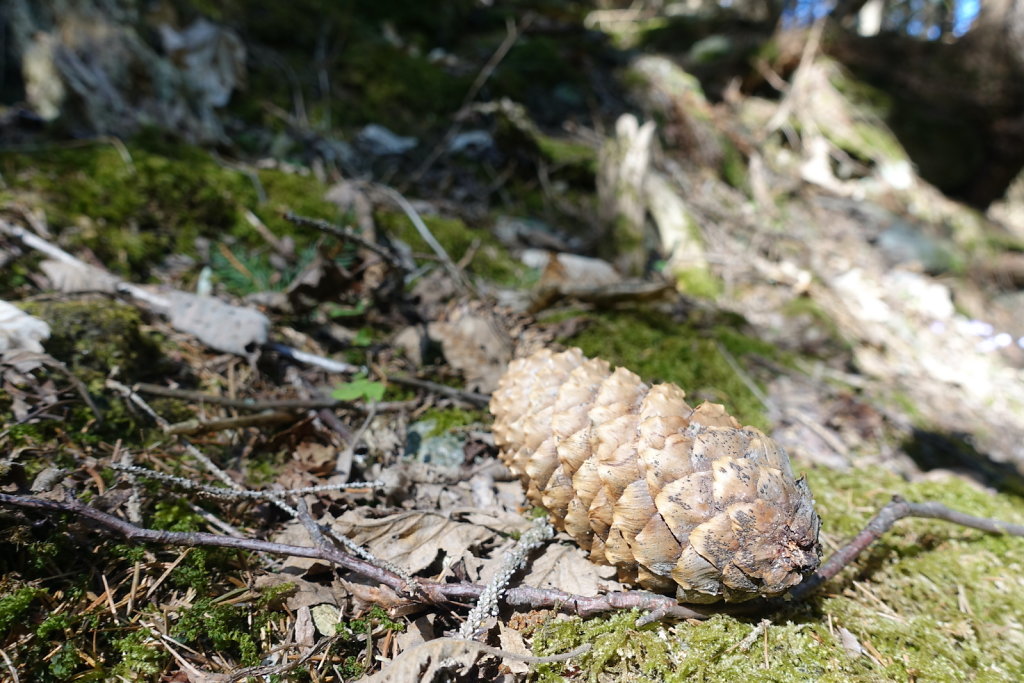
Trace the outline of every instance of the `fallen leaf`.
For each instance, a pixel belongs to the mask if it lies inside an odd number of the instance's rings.
[[[560,543],[549,543],[535,555],[529,566],[529,570],[521,580],[522,584],[542,588],[553,588],[580,595],[593,596],[604,590],[618,590],[623,587],[613,580],[617,573],[614,567],[596,564],[590,561],[583,550],[574,544]]]
[[[499,632],[499,640],[501,649],[507,652],[529,656],[533,653],[526,646],[522,634],[518,631],[507,626],[499,620],[498,624]],[[512,674],[528,674],[530,670],[530,666],[526,662],[511,658],[505,658],[503,661],[504,665]]]
[[[173,290],[160,293],[170,306],[164,313],[177,330],[192,334],[205,344],[216,350],[248,357],[258,347],[266,343],[270,327],[270,320],[257,310],[231,305],[211,297],[202,297],[182,291]]]
[[[459,670],[455,676],[465,676],[477,658],[481,644],[475,642],[448,638],[441,638],[430,641],[401,653],[385,668],[373,675],[361,680],[365,683],[405,683],[412,681],[451,680],[450,676],[444,677],[443,670]]]
[[[423,571],[435,563],[439,555],[449,558],[460,558],[464,552],[494,538],[495,532],[477,525],[454,521],[441,514],[416,511],[401,513],[382,518],[366,518],[366,510],[348,511],[334,522],[334,529],[364,547],[377,557],[394,563],[413,574]]]

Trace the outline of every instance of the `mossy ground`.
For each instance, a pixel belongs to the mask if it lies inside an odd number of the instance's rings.
[[[855,564],[809,599],[770,616],[771,624],[752,642],[741,645],[760,619],[719,615],[707,621],[635,628],[636,614],[623,614],[591,620],[555,619],[539,627],[534,634],[534,654],[547,656],[593,641],[595,648],[570,664],[580,678],[681,681],[756,680],[760,681],[1013,680],[1024,670],[1024,628],[1018,615],[1024,614],[1024,541],[1018,538],[998,537],[932,520],[903,520]],[[844,473],[815,469],[806,472],[822,518],[827,553],[854,534],[894,493],[918,501],[935,500],[968,513],[1022,522],[1019,498],[982,491],[959,479],[909,484],[881,471]],[[564,664],[539,665],[537,680],[558,681],[571,670]],[[863,649],[859,655],[843,646],[840,628],[850,632]]]
[[[142,139],[126,148],[131,160],[126,159],[119,149],[102,143],[66,148],[58,145],[35,152],[0,153],[0,172],[8,192],[21,197],[30,196],[46,206],[46,218],[67,249],[86,248],[108,269],[134,282],[146,282],[168,255],[190,257],[200,265],[207,254],[215,257],[229,251],[252,272],[273,271],[267,260],[271,249],[246,221],[244,211],[251,210],[279,237],[292,237],[300,254],[322,236],[306,228],[299,228],[283,219],[285,211],[341,223],[347,218],[333,205],[323,199],[325,186],[313,177],[279,170],[262,170],[248,174],[219,163],[211,153],[179,144],[170,149],[158,141]],[[236,285],[240,274],[226,262],[220,263],[224,280]],[[257,281],[249,283],[245,293],[264,283]],[[209,249],[200,249],[200,238],[208,241]],[[260,202],[260,189],[266,198]]]
[[[724,404],[727,410],[743,422],[767,430],[768,422],[763,406],[740,375],[731,367],[723,352],[730,354],[742,365],[745,355],[758,354],[767,358],[784,358],[774,346],[743,333],[743,320],[737,316],[709,316],[695,315],[691,321],[675,322],[662,313],[641,310],[626,312],[595,314],[588,317],[589,325],[579,334],[563,341],[568,345],[579,346],[588,356],[604,358],[614,365],[625,367],[638,374],[645,382],[672,382],[685,389],[689,401],[695,405],[705,400]]]

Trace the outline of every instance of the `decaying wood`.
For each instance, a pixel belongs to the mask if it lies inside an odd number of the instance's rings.
[[[661,593],[674,593],[681,602],[737,601],[780,595],[802,582],[820,563],[819,520],[806,481],[794,477],[785,451],[755,427],[743,427],[718,404],[687,405],[684,392],[673,384],[646,385],[636,374],[597,359],[587,359],[578,348],[559,353],[544,350],[512,363],[491,400],[495,440],[507,465],[525,482],[530,500],[548,510],[556,526],[568,532],[597,562],[617,566],[621,579]]]

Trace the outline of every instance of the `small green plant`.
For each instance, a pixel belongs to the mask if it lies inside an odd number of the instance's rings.
[[[0,635],[5,635],[13,625],[20,622],[36,597],[45,591],[33,586],[22,586],[0,597]]]
[[[383,383],[370,380],[364,375],[358,375],[350,381],[336,385],[331,395],[334,399],[341,401],[356,401],[360,400],[373,401],[381,401],[384,395],[385,387]]]

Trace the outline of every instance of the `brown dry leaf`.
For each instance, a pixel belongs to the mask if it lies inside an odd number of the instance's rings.
[[[472,524],[454,521],[440,514],[416,511],[401,513],[382,518],[367,518],[365,510],[351,510],[340,517],[332,524],[336,532],[343,534],[367,549],[377,557],[395,563],[413,574],[419,573],[434,563],[440,553],[449,558],[459,558],[468,550],[494,538],[496,534],[491,530]]]
[[[418,618],[409,624],[404,632],[398,633],[396,637],[395,650],[398,653],[402,653],[434,639],[438,636],[435,626],[436,614],[431,613]]]
[[[526,647],[525,642],[521,633],[499,621],[498,623],[500,647],[504,651],[527,656],[532,656],[533,653]],[[526,662],[517,660],[512,658],[507,658],[503,660],[505,665],[511,673],[524,675],[529,673],[531,667]]]
[[[395,591],[386,585],[375,586],[340,579],[339,583],[353,596],[353,606],[352,611],[357,614],[361,613],[368,606],[376,605],[387,610],[391,616],[395,616],[420,610],[423,606],[419,602],[400,597]]]
[[[477,658],[481,644],[471,641],[441,638],[430,641],[401,653],[386,667],[376,674],[360,679],[365,683],[406,683],[410,681],[434,681],[443,669],[457,670],[456,679],[460,675],[464,677]]]
[[[492,392],[513,356],[514,342],[502,320],[492,312],[469,301],[454,307],[444,320],[431,323],[428,327],[428,336],[440,341],[445,358],[449,364],[464,376],[469,390],[487,393]]]
[[[613,579],[616,573],[615,568],[604,565],[597,565],[589,560],[585,551],[576,546],[563,543],[550,543],[540,551],[529,566],[529,570],[522,580],[522,584],[542,588],[553,588],[576,594],[588,596],[596,595],[603,590],[618,590],[623,587]]]
[[[303,647],[311,647],[315,644],[316,628],[313,622],[312,615],[310,607],[306,606],[299,609],[295,612],[296,616],[293,628],[293,639],[295,643]]]

